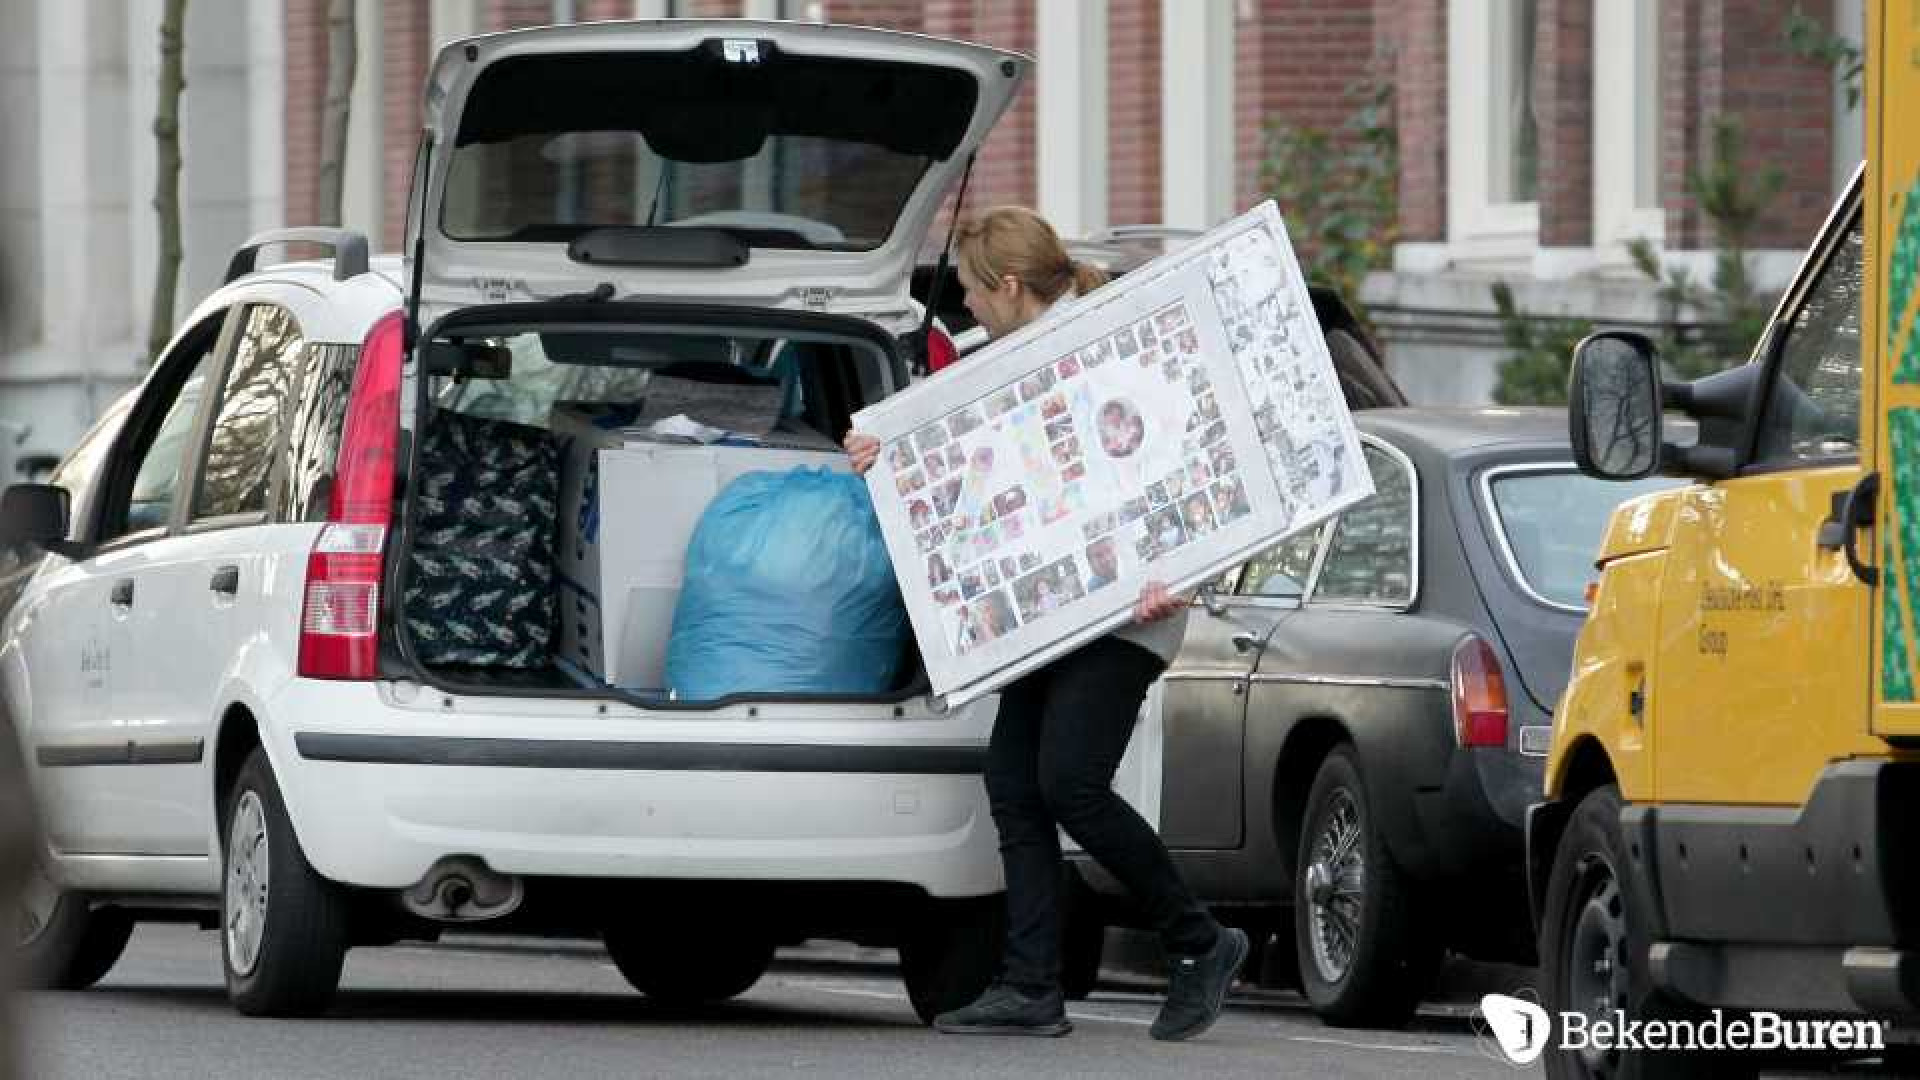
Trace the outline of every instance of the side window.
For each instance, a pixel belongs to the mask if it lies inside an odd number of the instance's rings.
[[[73,527],[72,532],[78,533],[81,523],[87,520],[87,511],[99,483],[102,465],[124,423],[130,398],[123,398],[108,409],[50,476],[48,482],[69,492]],[[76,534],[68,539],[79,539]]]
[[[145,446],[137,452],[131,487],[123,513],[112,516],[102,540],[166,526],[181,483],[189,437],[197,421],[214,357],[217,335],[210,335],[177,393]]]
[[[1769,394],[1755,457],[1761,464],[1788,465],[1858,455],[1861,381],[1860,308],[1863,269],[1862,230],[1857,218],[1843,241],[1834,250],[1787,325],[1779,363]]]
[[[1413,481],[1409,466],[1394,455],[1370,443],[1362,447],[1376,493],[1339,516],[1312,598],[1315,602],[1385,604],[1410,604],[1414,586],[1414,518]]]
[[[292,522],[323,521],[328,510],[359,349],[353,345],[308,344],[298,382],[299,390],[288,420],[288,436],[285,463],[286,481],[277,520]]]
[[[210,435],[192,517],[199,519],[265,512],[268,508],[273,467],[294,380],[305,345],[293,316],[280,307],[262,304],[247,309],[226,376]]]
[[[1326,527],[1321,526],[1296,534],[1248,561],[1239,582],[1238,594],[1244,596],[1283,597],[1302,598],[1311,573],[1313,561]]]

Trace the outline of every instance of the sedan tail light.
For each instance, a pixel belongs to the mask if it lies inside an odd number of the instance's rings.
[[[1456,743],[1462,747],[1487,747],[1504,748],[1508,741],[1509,712],[1503,672],[1497,656],[1489,644],[1478,636],[1468,635],[1454,648],[1451,663],[1451,688]]]

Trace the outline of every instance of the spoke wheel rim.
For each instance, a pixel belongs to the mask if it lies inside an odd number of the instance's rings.
[[[224,930],[231,967],[237,975],[250,975],[256,966],[266,925],[269,883],[269,841],[263,804],[256,792],[246,791],[241,796],[235,808],[229,832],[224,914]]]
[[[1312,958],[1321,980],[1336,985],[1350,973],[1358,946],[1366,875],[1361,813],[1352,791],[1342,787],[1334,792],[1319,822],[1306,871],[1306,897]]]
[[[1575,879],[1579,882],[1570,933],[1563,958],[1566,975],[1566,1008],[1586,1014],[1590,1025],[1628,1007],[1629,983],[1627,930],[1623,895],[1614,868],[1602,857],[1594,853],[1585,859]],[[1613,1077],[1620,1073],[1620,1057],[1618,1049],[1603,1051],[1588,1047],[1578,1052],[1582,1063],[1592,1076]]]

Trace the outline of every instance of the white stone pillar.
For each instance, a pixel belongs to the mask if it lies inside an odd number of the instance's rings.
[[[1233,0],[1161,0],[1162,52],[1161,90],[1162,108],[1162,199],[1165,224],[1207,228],[1231,215],[1234,200],[1233,81],[1234,77]]]
[[[125,53],[126,11],[116,5],[40,0],[37,9],[37,46],[41,76],[38,104],[41,217],[40,323],[46,363],[60,372],[123,374],[143,366],[136,339],[144,342],[148,296],[132,296],[127,247],[130,187],[125,135],[129,121]]]
[[[479,7],[477,0],[431,0],[429,11],[429,31],[434,54],[449,41],[474,36],[480,32]]]
[[[247,59],[246,92],[249,105],[249,233],[280,227],[286,224],[285,191],[285,49],[284,6],[280,3],[251,3],[247,5],[247,33],[249,44]]]
[[[1036,103],[1038,208],[1066,237],[1083,236],[1108,225],[1108,0],[1057,1],[1037,5],[1035,53],[1045,59],[1037,67]]]
[[[342,226],[364,233],[375,247],[379,246],[383,220],[383,44],[384,38],[380,0],[355,0],[356,68],[350,103],[346,156],[343,172]]]
[[[178,284],[176,316],[187,312],[221,283],[231,252],[251,234],[254,188],[249,172],[254,156],[248,140],[254,124],[253,106],[249,99],[249,6],[248,0],[190,0],[187,6],[187,30],[184,55],[186,85],[182,105],[182,168],[181,181],[183,259]]]

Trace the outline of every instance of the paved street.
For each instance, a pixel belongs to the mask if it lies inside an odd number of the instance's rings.
[[[1430,1015],[1408,1033],[1343,1032],[1322,1027],[1295,999],[1279,995],[1243,996],[1205,1040],[1185,1045],[1157,1045],[1146,1034],[1159,999],[1146,993],[1107,989],[1071,1009],[1077,1031],[1063,1040],[940,1037],[917,1025],[893,972],[879,965],[784,961],[748,995],[728,1005],[690,1013],[664,1013],[630,990],[604,956],[591,952],[433,946],[359,950],[350,955],[343,990],[329,1019],[305,1022],[247,1020],[232,1013],[223,997],[216,938],[183,927],[142,927],[122,963],[100,988],[83,994],[36,996],[29,1004],[33,1080],[211,1080],[308,1077],[483,1078],[638,1076],[779,1076],[970,1077],[1016,1073],[1052,1077],[1142,1076],[1419,1078],[1512,1077],[1516,1071],[1485,1056],[1465,1018]]]
[[[1077,1031],[1064,1040],[941,1037],[917,1025],[890,968],[877,963],[822,962],[812,950],[788,955],[748,996],[724,1006],[680,1014],[657,1009],[633,992],[598,951],[574,947],[431,946],[360,950],[350,955],[343,991],[328,1019],[302,1022],[241,1019],[223,998],[215,938],[184,927],[142,927],[122,963],[100,988],[83,994],[35,996],[29,1003],[31,1080],[200,1080],[365,1077],[383,1080],[646,1076],[974,1077],[984,1075],[1111,1078],[1140,1076],[1403,1078],[1426,1080],[1530,1075],[1489,1057],[1463,1007],[1433,1007],[1405,1032],[1351,1032],[1322,1027],[1292,995],[1258,992],[1240,995],[1219,1025],[1201,1041],[1184,1045],[1154,1044],[1145,1033],[1159,1000],[1145,988],[1111,984],[1071,1010]]]

